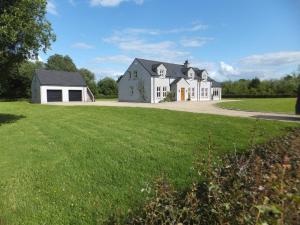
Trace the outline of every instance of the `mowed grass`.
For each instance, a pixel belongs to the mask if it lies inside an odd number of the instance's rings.
[[[197,154],[205,158],[207,153],[208,132],[211,131],[215,155],[221,155],[234,151],[234,146],[240,151],[244,150],[249,144],[253,127],[257,126],[258,136],[255,142],[262,142],[285,132],[285,128],[295,126],[295,124],[271,121],[257,121],[250,119],[216,116],[154,109],[81,106],[74,107],[34,105],[24,102],[1,102],[0,108],[0,224],[101,224],[116,211],[126,213],[129,209],[136,210],[141,207],[145,200],[146,193],[141,191],[157,177],[163,175],[169,178],[176,187],[184,189],[191,182],[192,164]]]
[[[218,103],[217,105],[221,107],[232,109],[245,110],[251,111],[266,112],[284,113],[293,114],[295,113],[295,110],[296,98],[258,98],[254,99],[237,99],[240,101],[226,102]]]

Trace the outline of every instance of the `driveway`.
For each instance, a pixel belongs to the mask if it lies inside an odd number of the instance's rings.
[[[215,105],[219,102],[223,102],[234,101],[232,100],[223,100],[221,101],[213,101],[191,102],[167,102],[155,104],[145,103],[120,102],[116,101],[99,101],[87,103],[78,102],[66,103],[52,103],[50,104],[72,106],[76,105],[95,106],[102,106],[125,107],[134,107],[151,108],[166,109],[170,110],[190,112],[197,113],[205,113],[209,114],[230,116],[237,117],[246,117],[264,119],[285,121],[296,122],[300,122],[300,117],[295,115],[271,113],[255,112],[246,111],[232,110],[220,108]]]

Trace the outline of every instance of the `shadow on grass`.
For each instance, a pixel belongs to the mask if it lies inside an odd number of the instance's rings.
[[[254,118],[265,119],[275,120],[284,121],[288,121],[299,122],[300,124],[300,117],[294,117],[290,116],[292,117],[286,116],[278,116],[262,115],[253,116],[256,117]]]
[[[4,124],[13,123],[17,121],[18,120],[25,118],[25,116],[21,115],[8,114],[4,114],[0,113],[0,126],[2,126]]]

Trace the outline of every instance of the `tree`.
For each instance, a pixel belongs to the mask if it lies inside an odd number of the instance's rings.
[[[97,87],[95,79],[95,77],[94,73],[93,73],[87,69],[85,68],[81,68],[78,72],[82,75],[86,82],[88,86],[94,95],[97,95]]]
[[[16,67],[10,70],[10,76],[9,76],[4,79],[2,79],[1,86],[1,91],[0,95],[3,97],[8,98],[27,98],[31,96],[31,85],[32,77],[35,71],[35,70],[40,69],[44,67],[43,63],[38,61],[36,62],[24,61],[26,62],[21,63],[19,67]]]
[[[251,83],[250,81],[248,88],[249,86],[249,89],[253,88],[254,89],[258,88],[260,84],[260,79],[256,77],[255,78],[251,80]]]
[[[8,76],[19,64],[27,59],[37,58],[39,51],[42,50],[45,52],[49,49],[52,41],[55,41],[55,36],[52,30],[50,22],[45,18],[46,10],[47,0],[1,0],[0,3],[0,78],[4,76]]]
[[[51,56],[50,56],[47,61],[46,65],[46,69],[49,70],[55,70],[72,72],[76,72],[77,70],[76,66],[71,58],[67,55],[63,56],[63,55],[56,54]]]
[[[99,94],[101,94],[107,96],[116,96],[118,91],[117,86],[117,84],[115,80],[111,78],[107,77],[98,82],[97,85],[98,90]]]

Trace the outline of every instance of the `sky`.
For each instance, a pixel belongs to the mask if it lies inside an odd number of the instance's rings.
[[[52,44],[52,49],[45,54],[41,52],[40,59],[46,62],[49,56],[55,54],[69,55],[74,61],[78,68],[84,67],[94,72],[98,81],[106,76],[116,78],[124,73],[135,57],[182,64],[187,59],[191,65],[208,71],[210,76],[220,81],[228,80],[247,79],[258,77],[262,79],[276,79],[296,70],[300,64],[300,0],[48,0],[47,9],[47,18],[51,23],[58,40]]]

